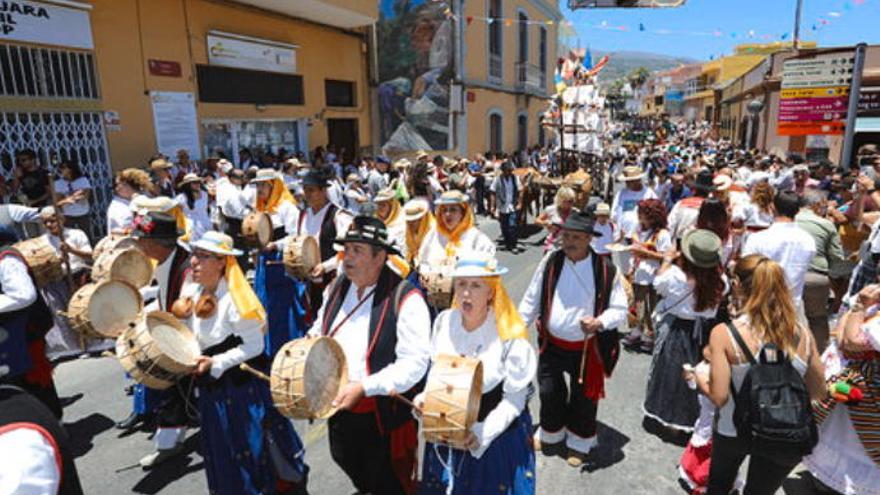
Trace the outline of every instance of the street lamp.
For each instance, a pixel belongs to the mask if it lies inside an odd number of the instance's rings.
[[[752,100],[747,104],[747,109],[752,115],[756,115],[762,111],[764,107],[764,101],[756,98]]]

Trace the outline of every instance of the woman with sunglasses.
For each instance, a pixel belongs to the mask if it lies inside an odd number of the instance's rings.
[[[246,362],[253,368],[266,371],[269,362],[263,353],[265,311],[247,282],[236,260],[242,253],[234,248],[230,236],[214,231],[209,231],[192,244],[192,281],[183,287],[180,298],[172,305],[172,311],[197,337],[201,353],[193,373],[197,377],[196,382],[205,468],[210,493],[224,494],[305,493],[308,469],[304,462],[304,448],[290,421],[280,415],[273,405],[268,383],[240,369],[239,365]]]

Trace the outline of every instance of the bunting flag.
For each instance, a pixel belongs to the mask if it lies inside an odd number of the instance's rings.
[[[588,76],[592,77],[596,76],[605,66],[608,62],[610,60],[609,55],[605,55],[590,69],[588,71]]]

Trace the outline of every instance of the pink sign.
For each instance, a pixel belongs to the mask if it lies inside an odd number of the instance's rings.
[[[780,112],[779,119],[781,121],[798,122],[823,121],[831,121],[842,120],[845,116],[845,112],[810,113],[802,113],[798,112],[788,113],[784,113]]]
[[[784,112],[788,111],[793,112],[810,112],[845,111],[848,104],[848,96],[841,97],[819,98],[806,98],[784,99],[780,100],[780,111]]]

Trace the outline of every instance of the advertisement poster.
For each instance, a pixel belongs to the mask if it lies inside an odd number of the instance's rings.
[[[158,152],[170,157],[175,157],[178,150],[183,149],[187,151],[190,157],[197,160],[201,158],[201,152],[199,142],[198,124],[194,94],[189,92],[166,92],[154,91],[150,93]]]
[[[406,2],[395,0],[380,0],[380,17],[377,24],[379,77],[380,137],[383,152],[388,154],[421,150],[446,150],[449,146],[450,81],[453,75],[452,21],[445,15],[446,3],[429,0],[413,0]]]

